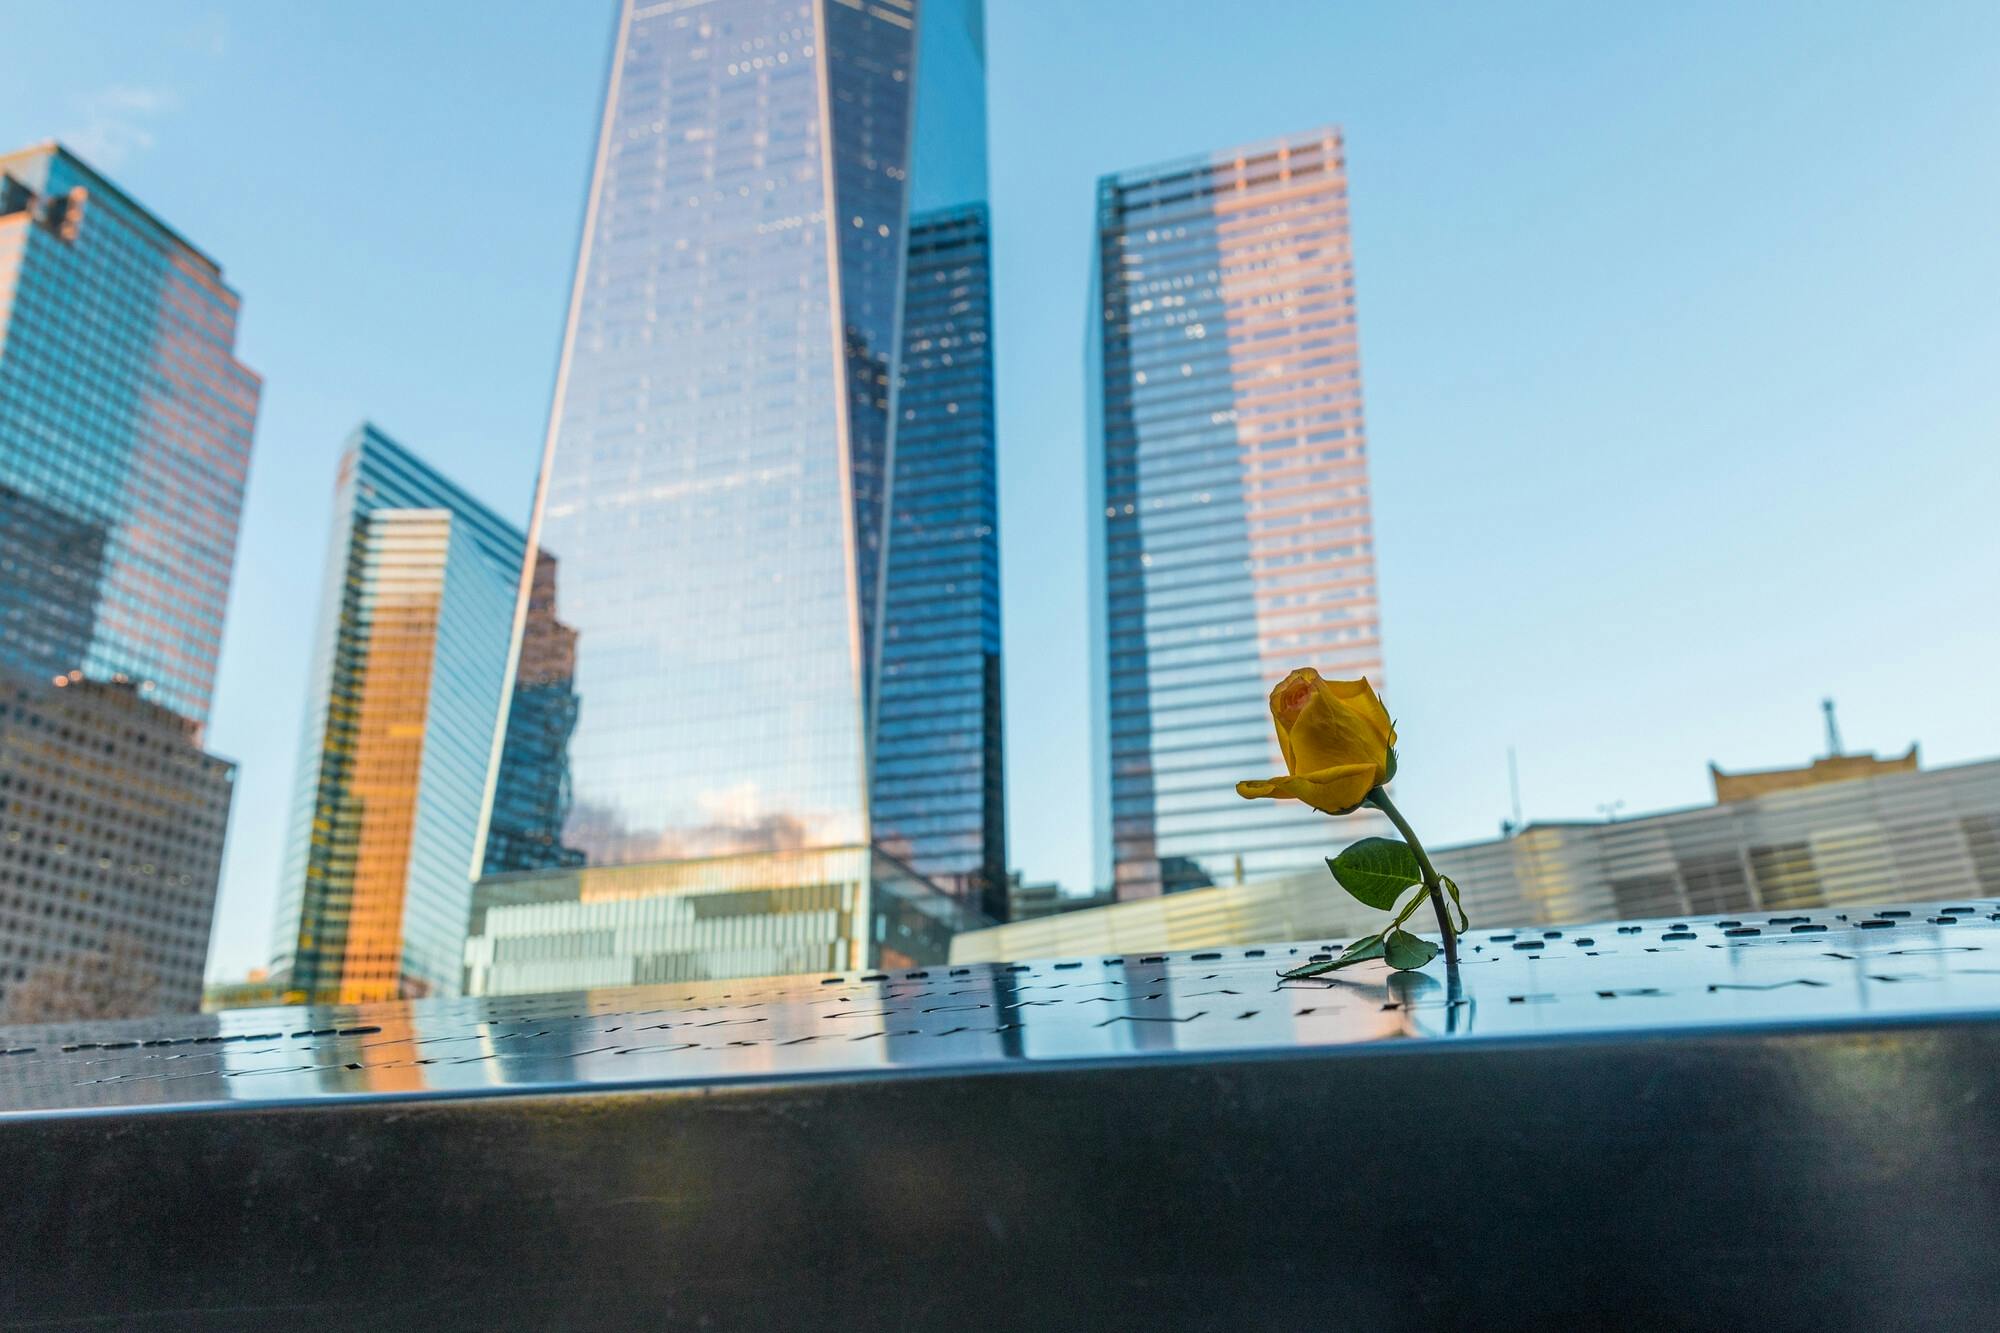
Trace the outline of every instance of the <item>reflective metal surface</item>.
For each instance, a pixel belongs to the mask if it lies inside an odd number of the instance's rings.
[[[235,1013],[181,1021],[0,1032],[1,1326],[267,1327],[276,1318],[318,1327],[1275,1327],[1310,1321],[1394,1327],[1972,1327],[2000,1296],[1987,1255],[1999,1240],[2000,908],[1971,900],[1933,906],[1474,934],[1455,988],[1440,971],[1388,978],[1373,964],[1331,981],[1276,975],[1337,942],[528,997]]]
[[[0,1115],[613,1088],[965,1070],[1127,1057],[1208,1059],[1277,1050],[1337,1053],[1391,1042],[1525,1040],[1654,1031],[2000,1014],[2000,911],[1990,899],[1961,904],[1473,933],[1455,993],[1439,968],[1396,977],[1375,964],[1323,978],[1285,980],[1277,974],[1338,947],[1339,941],[1155,955],[670,985],[508,998],[245,1010],[173,1020],[5,1030],[0,1050]]]

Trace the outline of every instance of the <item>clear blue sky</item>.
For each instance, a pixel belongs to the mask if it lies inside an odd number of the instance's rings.
[[[1322,0],[989,0],[1011,839],[1015,864],[1081,888],[1088,876],[1081,473],[1084,288],[1097,174],[1331,121],[1347,131],[1391,701],[1404,737],[1399,803],[1438,842],[1488,836],[1507,810],[1506,747],[1515,744],[1530,817],[1585,817],[1610,800],[1637,811],[1703,800],[1707,760],[1740,767],[1802,762],[1820,746],[1817,699],[1836,695],[1849,748],[1895,749],[1919,738],[1932,764],[2000,753],[2000,171],[2000,7],[1985,3],[1329,4]],[[240,352],[267,380],[210,746],[242,762],[211,972],[234,975],[264,959],[339,443],[368,416],[509,514],[525,517],[557,346],[613,11],[608,0],[537,4],[10,1],[0,12],[0,142],[62,136],[222,262],[245,299]]]

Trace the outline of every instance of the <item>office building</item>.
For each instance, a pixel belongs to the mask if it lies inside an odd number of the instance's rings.
[[[0,987],[12,1013],[47,1018],[196,1007],[234,766],[203,753],[261,383],[234,355],[239,299],[214,261],[67,150],[51,143],[0,156],[0,693],[6,700],[0,731]]]
[[[1884,760],[1871,754],[1834,754],[1817,758],[1804,767],[1728,773],[1711,763],[1710,776],[1716,801],[1724,802],[1804,787],[1860,779],[1892,772],[1910,772],[1919,770],[1918,748],[1913,744],[1904,754]]]
[[[1060,883],[1051,881],[1028,883],[1017,870],[1009,877],[1009,909],[1005,919],[1010,923],[1049,917],[1068,912],[1087,910],[1108,905],[1113,901],[1107,887],[1101,887],[1088,893],[1069,893]]]
[[[1266,703],[1271,686],[1298,665],[1382,686],[1382,660],[1342,137],[1330,128],[1104,177],[1098,187],[1089,369],[1094,768],[1099,878],[1124,899],[1263,878],[1320,865],[1329,846],[1372,831],[1368,815],[1337,825],[1296,801],[1244,802],[1233,793],[1236,780],[1283,771]]]
[[[926,213],[912,219],[895,463],[871,803],[875,840],[939,887],[998,920],[1007,914],[1003,772],[997,483],[991,342],[990,232],[983,204]]]
[[[1007,916],[1002,727],[997,475],[992,299],[992,239],[988,209],[983,7],[978,3],[927,3],[922,7],[900,373],[895,413],[889,538],[870,800],[874,840],[941,889],[996,920]]]
[[[845,970],[856,966],[911,967],[945,961],[953,935],[987,922],[876,848],[855,846],[509,875],[489,875],[479,881],[465,957],[468,992],[499,995],[699,979]]]
[[[1610,918],[1652,918],[1723,913],[1763,913],[1884,901],[1886,885],[1900,901],[1940,901],[2000,896],[2000,760],[1929,770],[1886,768],[1874,775],[1729,797],[1714,805],[1613,822],[1557,821],[1531,823],[1513,837],[1441,851],[1434,860],[1459,884],[1476,923],[1538,925]]]
[[[198,1007],[234,779],[234,765],[201,751],[196,724],[140,696],[134,684],[92,681],[79,672],[57,684],[11,677],[0,681],[0,1021],[27,1022],[195,1011]]]
[[[1725,799],[1717,804],[1621,820],[1535,822],[1505,838],[1435,850],[1432,859],[1458,885],[1475,933],[1593,922],[1736,914],[1742,929],[1782,934],[1796,911],[1899,901],[1958,903],[2000,897],[2000,759],[1930,770],[1892,769],[1865,776]],[[1322,867],[1266,880],[1129,903],[968,933],[953,942],[954,963],[1300,940],[1326,943],[1378,930],[1386,915],[1361,906]]]
[[[827,927],[850,966],[924,941],[926,933],[895,934],[903,902],[938,896],[944,916],[969,910],[913,872],[876,835],[870,803],[894,479],[908,222],[928,160],[963,166],[947,143],[927,150],[923,140],[984,121],[961,105],[983,95],[983,81],[945,76],[980,69],[979,6],[966,0],[848,4],[836,0],[721,0],[696,6],[625,4],[619,27],[531,536],[554,567],[549,613],[567,629],[574,711],[563,761],[567,808],[549,865],[497,872],[482,920],[489,930],[514,910],[730,891],[733,913],[752,915],[800,893],[839,898],[840,927]],[[950,866],[972,876],[986,861],[954,848]],[[715,954],[711,976],[773,962],[737,963]],[[907,835],[894,843],[920,861],[934,851]],[[962,764],[976,774],[983,753],[973,740]],[[895,773],[920,777],[905,746]],[[975,194],[983,195],[983,138]]]
[[[273,967],[291,1001],[344,1003],[459,992],[472,882],[480,867],[481,833],[506,691],[509,647],[525,553],[522,533],[370,424],[357,429],[339,463],[335,508],[277,919]]]
[[[233,355],[239,296],[224,283],[219,266],[63,148],[50,144],[0,157],[0,668],[43,680],[77,669],[88,680],[130,679],[143,697],[199,724],[207,721],[261,384]]]

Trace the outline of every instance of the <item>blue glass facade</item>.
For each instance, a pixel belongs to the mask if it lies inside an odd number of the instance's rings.
[[[1383,683],[1343,154],[1339,133],[1331,128],[1101,179],[1090,336],[1093,678],[1100,873],[1122,899],[1307,870],[1372,817],[1351,816],[1352,829],[1329,830],[1325,817],[1294,801],[1243,802],[1232,789],[1237,779],[1283,771],[1266,705],[1269,687],[1296,665]]]
[[[813,861],[794,852],[871,846],[870,767],[882,667],[908,223],[920,34],[935,8],[946,72],[977,51],[977,5],[889,0],[716,0],[700,5],[625,5],[620,24],[532,532],[549,569],[547,595],[528,597],[515,699],[540,712],[517,780],[513,723],[492,813],[497,834],[510,801],[545,827],[527,839],[489,838],[488,866],[495,873],[582,866],[566,879],[582,897],[687,889],[680,871],[611,876],[594,869],[700,863],[718,886],[787,888]],[[530,698],[528,663],[536,602],[565,630],[560,687]],[[547,740],[566,733],[567,757],[551,759]],[[892,947],[855,930],[852,948]],[[983,190],[983,132],[974,148]]]
[[[1000,612],[989,228],[985,206],[975,204],[912,217],[897,433],[872,797],[875,839],[913,869],[997,920],[1007,915],[1000,663]]]
[[[570,807],[568,747],[580,710],[575,685],[576,631],[558,618],[556,605],[558,573],[557,561],[541,551],[531,573],[513,692],[504,735],[504,747],[489,819],[483,873],[492,874],[580,866],[584,854],[562,842]]]
[[[574,630],[578,713],[569,748],[571,803],[564,840],[595,866],[866,843],[865,636],[877,583],[888,388],[900,267],[912,30],[906,9],[797,0],[730,0],[695,7],[627,6],[622,21],[538,502],[538,545],[559,563],[559,617]]]
[[[0,563],[0,668],[42,678],[76,671],[85,679],[134,681],[143,698],[201,724],[210,705],[260,386],[233,354],[238,301],[216,265],[60,146],[47,145],[0,157]]]
[[[340,464],[334,524],[281,891],[273,971],[287,977],[287,996],[311,1002],[354,1002],[411,995],[458,993],[470,902],[506,690],[508,655],[526,546],[521,533],[371,425],[355,434]]]
[[[238,299],[215,264],[74,156],[52,144],[0,156],[0,997],[14,1022],[68,1018],[86,999],[101,1017],[195,1007],[232,793],[233,765],[202,752],[259,393],[258,378],[233,357]],[[116,975],[115,997],[76,979]]]

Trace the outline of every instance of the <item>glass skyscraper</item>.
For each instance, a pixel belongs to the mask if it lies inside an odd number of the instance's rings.
[[[932,882],[998,920],[1007,916],[1001,717],[999,568],[988,218],[983,203],[921,213],[912,217],[894,476],[872,800],[876,840]]]
[[[47,144],[0,156],[0,986],[15,1017],[99,1016],[196,1006],[233,782],[233,764],[202,753],[261,384],[233,354],[239,299],[212,260],[61,146]]]
[[[523,534],[371,425],[357,430],[339,464],[335,513],[277,920],[273,972],[284,976],[287,998],[307,1002],[350,1002],[459,992],[473,877],[479,872],[480,834],[506,691],[508,657],[525,549]]]
[[[535,512],[533,542],[553,563],[547,612],[571,632],[574,704],[565,762],[567,815],[553,847],[581,865],[513,869],[506,897],[596,900],[691,892],[699,883],[752,891],[840,884],[850,917],[839,933],[853,962],[899,949],[882,894],[930,891],[876,840],[869,799],[894,483],[901,326],[914,164],[933,157],[955,169],[975,150],[983,190],[983,138],[932,154],[919,146],[925,116],[942,132],[984,119],[957,104],[983,97],[983,78],[916,95],[935,44],[940,74],[979,72],[979,6],[962,0],[713,0],[699,4],[628,4],[619,28]]]
[[[992,266],[987,186],[983,4],[926,0],[921,13],[919,71],[891,504],[871,793],[874,840],[944,891],[998,920],[1007,915],[1002,726],[996,420],[993,367]]]
[[[1282,770],[1266,701],[1270,687],[1296,665],[1382,684],[1382,659],[1342,141],[1332,127],[1100,179],[1090,331],[1093,679],[1099,874],[1122,900],[1314,868],[1357,827],[1335,832],[1324,816],[1295,801],[1242,801],[1233,782]]]
[[[0,157],[0,668],[44,679],[75,670],[88,680],[132,680],[142,697],[201,725],[208,717],[260,390],[259,378],[233,356],[239,296],[223,282],[220,267],[62,147],[50,143]]]

